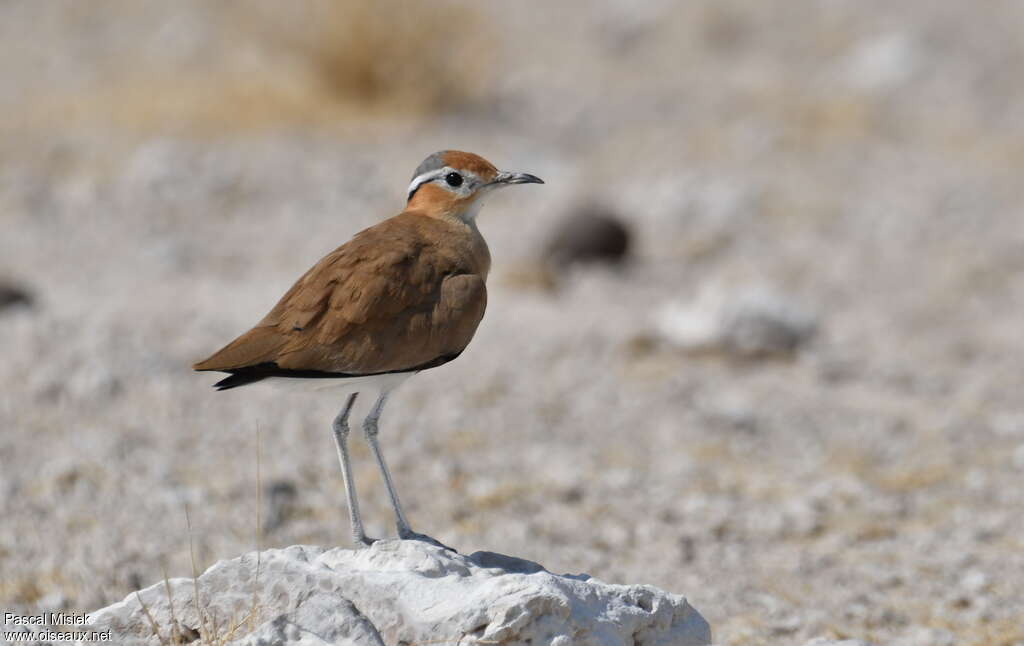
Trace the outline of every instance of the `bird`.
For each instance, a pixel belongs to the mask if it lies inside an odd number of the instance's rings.
[[[486,281],[491,263],[490,251],[475,221],[485,199],[497,189],[513,185],[545,182],[531,173],[501,171],[477,154],[447,149],[428,156],[414,171],[403,212],[364,230],[320,260],[296,281],[261,321],[209,357],[192,365],[194,370],[227,372],[228,376],[213,384],[219,392],[261,382],[337,392],[344,403],[331,426],[344,483],[352,537],[357,545],[372,545],[363,528],[348,450],[349,417],[357,397],[363,393],[376,398],[361,428],[382,476],[400,539],[436,540],[411,530],[378,443],[379,420],[392,392],[412,375],[453,361],[466,349],[483,317],[487,300]]]

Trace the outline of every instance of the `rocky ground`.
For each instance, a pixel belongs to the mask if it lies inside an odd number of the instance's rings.
[[[799,644],[819,635],[880,644],[1024,645],[1024,401],[1024,234],[1023,7],[1016,3],[902,2],[635,3],[575,2],[395,10],[395,2],[320,10],[315,37],[268,1],[233,9],[211,3],[4,3],[0,23],[0,282],[7,286],[0,314],[0,610],[98,609],[162,578],[190,574],[190,539],[201,567],[257,546],[344,545],[350,539],[328,424],[341,402],[254,387],[218,394],[188,366],[255,322],[309,265],[357,231],[400,210],[411,171],[427,153],[444,148],[470,149],[509,169],[534,172],[548,183],[493,198],[479,220],[494,257],[488,313],[472,345],[459,360],[409,381],[384,413],[381,438],[414,527],[468,553],[484,549],[538,561],[555,572],[584,572],[611,583],[648,583],[682,595],[709,621],[720,644]],[[537,254],[562,216],[581,203],[597,203],[629,224],[634,245],[625,266],[573,267],[559,282],[538,276]],[[370,535],[393,532],[383,490],[368,452],[357,441],[356,470]]]
[[[477,552],[467,557],[423,541],[380,540],[367,549],[292,547],[242,555],[239,559],[221,561],[196,579],[186,577],[156,584],[92,616],[90,628],[109,631],[121,642],[160,645],[160,639],[208,634],[213,644],[364,645],[435,643],[498,643],[518,646],[532,644],[596,646],[619,643],[640,646],[706,646],[711,638],[707,622],[682,597],[642,585],[609,585],[582,575],[556,575],[545,572],[539,564],[491,552]]]

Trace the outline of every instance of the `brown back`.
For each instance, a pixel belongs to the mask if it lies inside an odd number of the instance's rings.
[[[485,282],[490,263],[488,247],[474,226],[452,219],[439,219],[408,211],[365,230],[328,255],[303,275],[262,321],[209,358],[194,365],[194,369],[228,371],[274,362],[280,369],[355,374],[369,374],[412,369],[461,352],[470,342],[487,306]]]

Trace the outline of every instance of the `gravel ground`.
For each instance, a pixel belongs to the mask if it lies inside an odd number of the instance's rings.
[[[0,281],[28,289],[33,301],[0,309],[0,610],[96,609],[162,577],[190,573],[187,510],[199,566],[261,546],[348,544],[347,519],[328,425],[342,402],[254,387],[218,394],[187,367],[257,321],[302,271],[360,229],[399,211],[410,173],[425,155],[440,148],[472,149],[504,168],[534,172],[549,183],[493,198],[479,220],[494,257],[488,313],[465,355],[404,385],[382,419],[382,442],[414,527],[466,552],[485,549],[539,561],[554,572],[586,572],[607,582],[650,583],[685,596],[709,621],[720,644],[799,644],[815,636],[860,638],[878,644],[1024,645],[1024,377],[1024,182],[1024,5],[1013,2],[765,2],[578,2],[447,9],[451,20],[474,28],[452,41],[484,62],[425,68],[399,104],[334,95],[309,80],[308,55],[279,56],[215,3],[107,3],[92,13],[71,2],[10,2],[1,6]],[[729,346],[681,347],[663,333],[664,308],[738,299],[753,289],[815,319],[815,335],[787,356],[740,356]],[[562,215],[587,200],[619,213],[634,233],[633,258],[622,268],[575,268],[553,289],[534,279],[537,253]],[[389,506],[367,450],[357,441],[355,469],[370,535],[392,533]],[[257,78],[291,98],[239,91],[238,78]],[[439,100],[430,87],[463,81],[457,100]]]

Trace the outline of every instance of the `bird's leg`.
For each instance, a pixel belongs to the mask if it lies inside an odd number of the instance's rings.
[[[414,532],[410,527],[401,508],[400,503],[391,478],[378,444],[378,424],[380,415],[387,398],[387,393],[382,393],[364,422],[363,428],[367,441],[380,469],[396,518],[396,523],[398,534],[401,539],[410,539],[424,541],[445,549],[455,552],[457,551],[426,535]]]
[[[353,393],[349,397],[344,406],[333,422],[332,427],[345,486],[349,511],[352,535],[357,545],[367,545],[372,544],[373,540],[366,537],[360,516],[354,480],[351,471],[347,442],[349,431],[348,418],[358,393]]]
[[[380,469],[395,515],[398,534],[400,538],[410,538],[414,535],[401,509],[400,502],[394,487],[393,482],[378,444],[378,424],[381,413],[387,399],[388,393],[382,393],[365,419],[363,424],[363,428],[367,441]]]

